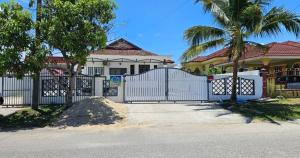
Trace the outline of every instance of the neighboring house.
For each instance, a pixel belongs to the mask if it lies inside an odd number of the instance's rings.
[[[252,46],[247,46],[246,51],[242,56],[239,63],[240,71],[257,70],[261,70],[262,75],[264,79],[264,96],[274,96],[283,95],[289,97],[300,97],[300,42],[288,41],[280,43],[275,42],[267,44],[268,49],[267,51],[263,51]],[[228,60],[226,52],[229,49],[225,48],[218,51],[207,56],[201,56],[194,59],[189,62],[183,64],[183,68],[188,71],[201,74],[209,74],[210,70],[214,69],[219,73],[227,73],[232,72],[232,62]]]
[[[175,67],[174,63],[170,56],[161,56],[157,54],[147,51],[121,38],[121,39],[115,41],[108,45],[103,49],[93,52],[88,56],[86,65],[82,66],[81,73],[85,75],[94,76],[94,75],[101,76],[105,76],[107,77],[119,75],[121,76],[125,74],[132,75],[143,73],[153,69],[164,67]],[[58,57],[50,56],[48,59],[50,63],[64,65],[64,60],[62,57]]]

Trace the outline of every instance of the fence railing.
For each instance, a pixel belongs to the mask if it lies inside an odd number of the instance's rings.
[[[24,76],[23,78],[19,79],[14,76],[2,76],[0,79],[0,93],[2,94],[4,101],[4,105],[31,105],[32,101],[33,79],[29,76]],[[40,81],[39,98],[35,98],[39,100],[39,104],[65,104],[66,89],[69,85],[67,76],[40,76]],[[89,97],[97,95],[102,95],[103,88],[102,85],[104,79],[105,81],[105,77],[99,77],[79,75],[74,78],[74,82],[73,88],[74,86],[73,95],[73,103]]]

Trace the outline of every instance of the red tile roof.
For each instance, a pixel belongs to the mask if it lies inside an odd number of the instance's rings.
[[[200,62],[204,61],[209,60],[216,57],[224,57],[228,54],[226,54],[228,49],[226,48],[219,50],[214,53],[211,54],[207,56],[201,56],[194,58],[196,59],[191,60],[191,62]]]
[[[94,53],[92,54],[109,55],[117,55],[134,56],[158,56],[157,54],[144,50],[141,48],[133,44],[122,38],[108,45],[103,49],[92,52]]]
[[[55,56],[48,56],[47,58],[49,59],[47,61],[50,63],[55,63],[56,64],[61,63],[65,63],[65,61],[63,57]]]
[[[247,46],[246,48],[246,52],[242,55],[241,59],[248,59],[256,57],[261,57],[265,56],[269,57],[276,56],[300,56],[300,42],[288,41],[286,42],[279,43],[275,42],[265,45],[269,47],[268,51],[266,52],[253,46]],[[193,62],[201,62],[217,57],[226,57],[226,53],[228,49],[229,48],[225,48],[211,54],[207,56],[200,56],[190,61]]]
[[[92,52],[92,54],[107,55],[116,55],[133,56],[158,56],[158,55],[148,51],[140,50],[121,50],[107,49],[103,49],[101,50],[100,50]]]
[[[158,56],[157,54],[144,50],[141,48],[133,44],[122,38],[120,39],[115,41],[108,45],[103,49],[92,52],[92,54],[107,55],[115,55],[134,56]],[[51,56],[48,57],[48,62],[51,63],[65,63],[65,61],[63,57]],[[168,63],[173,63],[175,62],[171,60],[167,60]]]

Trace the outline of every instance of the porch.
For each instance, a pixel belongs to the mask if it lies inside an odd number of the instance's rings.
[[[286,68],[284,69],[280,66],[274,66],[275,69],[269,73],[268,77],[267,90],[268,96],[274,97],[278,96],[282,96],[290,98],[296,98],[300,97],[300,69],[298,68]]]
[[[300,97],[300,66],[299,57],[269,57],[265,58],[254,58],[243,60],[239,63],[240,71],[260,70],[261,76],[263,77],[264,85],[263,84],[264,97],[272,97],[283,96],[289,98],[296,98]],[[224,63],[216,66],[220,67],[222,71],[228,72],[232,72],[232,68],[231,63]]]

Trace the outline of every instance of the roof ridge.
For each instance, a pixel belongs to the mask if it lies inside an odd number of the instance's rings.
[[[135,50],[143,50],[143,49],[136,45],[123,38],[121,38],[109,44],[105,47],[106,49],[111,48],[113,49],[115,47],[111,46],[119,42],[123,42],[127,43],[127,44],[132,46],[133,47],[137,49]]]
[[[292,41],[288,41],[280,43],[277,44],[279,44],[289,46],[300,48],[300,47],[300,43]],[[298,43],[299,45],[299,46],[293,45],[288,44],[286,42],[289,42]]]

